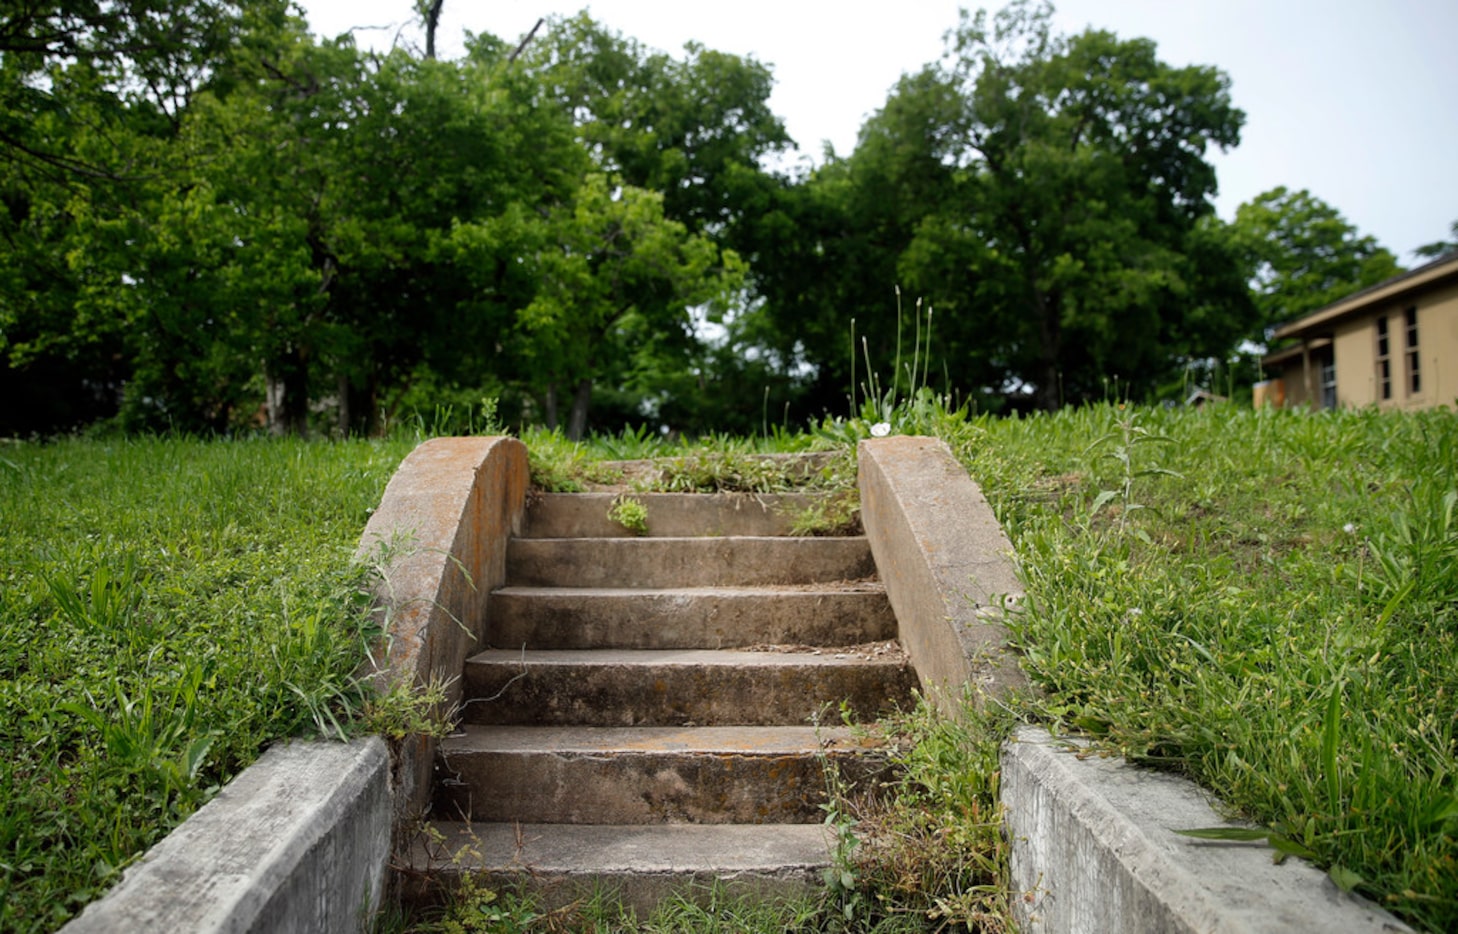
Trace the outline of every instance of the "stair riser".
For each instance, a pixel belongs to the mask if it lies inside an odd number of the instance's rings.
[[[488,614],[490,621],[489,643],[504,648],[574,649],[579,648],[727,648],[763,644],[847,645],[895,639],[897,621],[883,592],[852,593],[783,591],[760,594],[695,593],[689,592],[580,594],[564,590],[526,594],[496,592],[490,598]]]
[[[646,511],[646,536],[655,537],[745,536],[789,536],[795,520],[817,497],[803,494],[757,495],[748,494],[710,498],[695,494],[631,494],[629,498],[643,505]],[[618,497],[611,493],[546,495],[527,508],[522,538],[591,538],[636,537],[641,534],[610,518],[609,513]]]
[[[545,909],[564,906],[602,891],[614,893],[642,919],[667,898],[685,897],[700,903],[714,889],[731,896],[771,899],[804,897],[820,884],[830,857],[830,837],[820,825],[744,826],[648,825],[634,828],[587,825],[548,825],[514,822],[510,824],[437,824],[440,838],[415,842],[409,860],[415,870],[400,874],[402,901],[415,906],[440,902],[468,870],[480,885],[496,890],[530,890]]]
[[[642,539],[513,539],[508,547],[506,577],[511,586],[651,588],[776,585],[829,582],[867,578],[875,573],[874,561],[864,538],[799,539],[795,538]]]
[[[858,719],[873,720],[898,706],[907,707],[917,683],[912,668],[897,664],[859,663],[841,666],[793,664],[757,667],[531,665],[524,674],[519,666],[505,662],[483,663],[468,661],[465,673],[466,698],[495,698],[465,704],[464,721],[481,724],[620,726],[649,725],[763,725],[800,724],[839,719],[838,709],[843,700]]]
[[[698,823],[706,824],[817,823],[825,818],[820,806],[826,799],[825,761],[816,755],[670,754],[641,754],[626,750],[605,755],[501,752],[448,755],[442,758],[435,804],[437,815],[443,819],[494,822],[513,821],[594,824]],[[845,782],[866,787],[889,776],[890,770],[882,756],[840,754],[830,759]]]

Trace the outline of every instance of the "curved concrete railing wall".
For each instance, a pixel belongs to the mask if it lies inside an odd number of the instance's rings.
[[[901,436],[862,441],[858,447],[858,471],[863,525],[898,623],[900,637],[929,698],[945,713],[956,713],[967,685],[973,685],[976,701],[1002,696],[1026,684],[1015,656],[1008,650],[1003,601],[1020,599],[1023,591],[1011,559],[1012,547],[980,490],[939,438]]]
[[[486,594],[504,582],[507,540],[521,525],[530,472],[524,444],[513,438],[438,438],[424,442],[407,457],[387,486],[380,508],[371,518],[361,538],[357,560],[380,562],[379,604],[388,615],[387,640],[374,655],[375,676],[381,691],[398,682],[421,687],[437,681],[446,688],[448,710],[461,702],[460,676],[467,656],[483,639],[486,616]],[[422,815],[428,804],[436,743],[432,737],[414,736],[404,741],[393,764],[396,827]]]
[[[68,934],[127,934],[131,932],[339,932],[368,930],[384,895],[394,833],[426,807],[435,742],[416,737],[390,755],[380,738],[369,737],[348,743],[290,742],[272,748],[126,872],[121,882],[63,929]],[[506,539],[520,525],[528,480],[525,446],[508,438],[445,438],[424,442],[402,462],[362,537],[357,556],[380,564],[380,605],[389,622],[389,636],[376,652],[371,670],[382,688],[399,681],[414,685],[442,679],[455,703],[463,660],[484,632],[486,593],[503,582]]]

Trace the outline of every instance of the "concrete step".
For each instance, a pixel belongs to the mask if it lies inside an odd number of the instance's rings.
[[[506,584],[519,587],[611,587],[652,589],[711,586],[753,586],[859,580],[873,576],[876,568],[865,537],[822,538],[734,537],[727,538],[511,539],[506,556]]]
[[[859,720],[868,721],[899,706],[906,707],[917,684],[915,673],[896,644],[809,652],[684,650],[488,650],[466,660],[462,719],[471,723],[508,725],[667,726],[710,725],[796,725],[819,721],[834,722],[842,702]]]
[[[643,727],[621,728],[503,726],[469,726],[440,743],[434,810],[439,817],[483,822],[507,821],[608,824],[661,823],[817,823],[825,818],[820,806],[826,799],[826,763],[833,763],[843,781],[864,787],[891,773],[880,741],[843,727],[776,726],[770,727]]]
[[[771,899],[803,896],[821,883],[823,870],[829,865],[831,840],[822,824],[705,825],[679,824],[630,825],[510,824],[435,823],[440,839],[418,841],[411,855],[411,870],[401,874],[404,899],[415,904],[436,900],[466,872],[476,877],[480,884],[497,889],[519,887],[534,890],[547,908],[560,907],[604,889],[617,891],[625,904],[644,918],[658,904],[674,895],[701,896],[717,883],[734,895]]]
[[[827,494],[767,494],[585,493],[577,494],[543,494],[527,507],[522,538],[596,538],[649,536],[656,537],[737,536],[788,536],[798,514]],[[647,511],[646,533],[634,532],[608,516],[619,495],[642,504]]]
[[[715,587],[658,589],[506,587],[490,594],[488,643],[501,648],[732,648],[764,644],[844,645],[888,640],[896,637],[896,621],[881,582],[859,582],[752,588]]]

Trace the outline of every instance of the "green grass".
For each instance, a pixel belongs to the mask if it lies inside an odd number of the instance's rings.
[[[410,443],[153,440],[0,444],[0,931],[51,931],[117,880],[118,873],[279,737],[335,732],[358,710],[363,699],[351,680],[367,634],[367,571],[351,566],[351,555],[372,508]]]
[[[1446,411],[1411,414],[1259,412],[1228,406],[1199,411],[1102,406],[1018,420],[971,418],[916,396],[890,414],[897,430],[941,434],[982,485],[1013,540],[1029,596],[1014,625],[1026,668],[1046,693],[1018,713],[1086,734],[1134,760],[1187,774],[1219,794],[1282,852],[1308,853],[1335,878],[1424,929],[1458,930],[1458,414]],[[363,704],[349,681],[368,625],[362,614],[365,573],[348,562],[369,511],[409,444],[149,441],[0,444],[0,930],[49,931],[102,891],[121,869],[277,737],[331,730]],[[494,892],[452,918],[466,930],[870,930],[1001,929],[1005,916],[994,757],[1010,718],[951,723],[918,711],[894,726],[906,781],[872,802],[839,797],[826,817],[845,839],[828,892],[806,902],[757,904],[715,895],[705,904],[673,902],[638,920],[606,898],[557,913]],[[803,435],[672,443],[639,432],[573,445],[541,432],[528,437],[534,472],[566,487],[600,477],[598,460],[659,455],[684,462],[659,487],[787,489],[804,483],[760,472],[750,454],[840,447],[868,435],[872,419],[829,420]],[[810,485],[833,490],[847,485],[844,459]]]
[[[993,504],[1014,542],[1029,598],[1015,629],[1027,672],[1048,692],[1036,712],[1062,729],[1085,732],[1134,760],[1184,773],[1215,791],[1240,815],[1262,826],[1279,851],[1308,854],[1342,886],[1355,888],[1416,925],[1439,931],[1458,928],[1458,550],[1458,417],[1452,410],[1405,414],[1354,411],[1321,413],[1254,411],[1233,406],[1170,411],[1106,405],[1023,420],[977,420],[948,438]]]

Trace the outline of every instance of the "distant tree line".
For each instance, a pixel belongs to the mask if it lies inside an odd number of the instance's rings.
[[[1224,363],[1276,321],[1398,271],[1395,259],[1308,192],[1276,190],[1243,207],[1232,225],[1216,218],[1210,148],[1237,145],[1243,118],[1217,68],[1163,64],[1153,42],[1096,31],[1056,36],[1047,6],[1018,2],[995,14],[962,14],[942,59],[904,77],[862,129],[855,150],[811,169],[773,168],[794,144],[767,105],[773,77],[765,64],[691,44],[677,57],[647,49],[583,15],[549,21],[525,46],[477,35],[458,61],[437,60],[432,37],[440,3],[426,4],[428,51],[364,52],[348,36],[316,41],[284,0],[34,0],[0,15],[0,436],[52,432],[102,420],[132,430],[372,433],[408,413],[497,399],[506,420],[559,426],[570,435],[646,422],[681,431],[755,431],[764,421],[846,411],[870,368],[885,386],[921,381],[981,408],[1055,408],[1109,392],[1155,397],[1213,362]],[[892,363],[921,327],[931,329],[920,377]],[[924,309],[898,313],[896,287]]]

